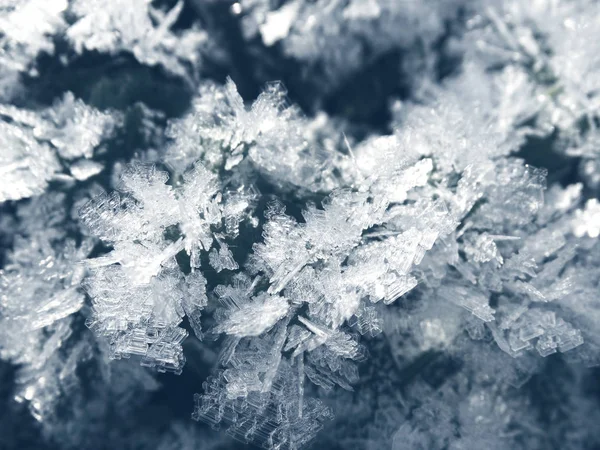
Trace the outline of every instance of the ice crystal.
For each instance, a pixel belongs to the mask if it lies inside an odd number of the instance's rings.
[[[197,335],[201,336],[198,312],[206,305],[205,281],[200,272],[196,271],[184,276],[174,257],[185,250],[192,270],[200,268],[200,251],[209,251],[216,239],[212,232],[223,226],[223,222],[244,218],[238,214],[232,217],[223,215],[227,210],[215,176],[199,164],[175,181],[175,185],[167,185],[168,174],[154,167],[137,164],[126,169],[121,178],[122,193],[102,194],[94,199],[82,209],[81,218],[91,232],[114,248],[109,254],[87,261],[92,274],[86,282],[86,288],[93,301],[93,314],[88,323],[91,328],[108,339],[113,357],[118,358],[134,355],[142,356],[142,364],[179,373],[185,361],[182,352],[181,344],[188,332],[180,327],[184,314],[188,316]],[[211,253],[211,262],[221,268],[235,269],[234,263],[223,242],[216,256]]]
[[[285,186],[291,184],[298,187],[314,190],[321,189],[325,190],[340,185],[333,173],[334,169],[342,163],[340,153],[335,149],[326,149],[320,141],[320,129],[329,133],[334,126],[324,114],[312,121],[302,116],[298,108],[287,103],[285,90],[280,83],[269,84],[256,100],[247,109],[233,81],[229,78],[223,87],[208,83],[203,85],[187,116],[171,123],[167,132],[173,140],[167,151],[165,158],[167,162],[181,172],[199,159],[210,168],[223,167],[227,170],[232,170],[247,160],[262,173],[278,184]]]
[[[16,402],[25,402],[32,414],[42,425],[46,433],[57,437],[66,418],[59,410],[64,397],[70,398],[81,416],[93,413],[83,405],[83,384],[78,372],[85,364],[98,364],[99,371],[104,371],[96,390],[108,400],[119,388],[109,388],[111,372],[122,370],[116,367],[112,371],[103,355],[104,350],[98,347],[83,326],[84,293],[80,286],[86,271],[82,262],[92,250],[93,240],[84,237],[79,245],[69,235],[70,230],[66,223],[67,217],[64,196],[47,194],[19,207],[18,213],[21,218],[12,249],[0,274],[0,357],[17,365],[15,397]],[[156,389],[156,383],[143,373],[125,369],[124,374],[139,386],[129,385],[132,390]],[[75,442],[83,438],[74,434],[70,438]],[[94,358],[99,358],[95,363],[89,362]],[[75,399],[82,403],[76,406]]]
[[[103,168],[100,163],[88,161],[106,138],[110,136],[120,119],[118,114],[105,113],[87,105],[68,92],[61,100],[55,102],[52,107],[38,111],[27,110],[8,105],[0,105],[0,121],[2,145],[5,149],[0,157],[0,170],[4,175],[4,179],[0,184],[0,202],[30,197],[42,193],[51,180],[84,180],[98,173]],[[70,173],[62,173],[64,169],[62,163],[69,169]]]

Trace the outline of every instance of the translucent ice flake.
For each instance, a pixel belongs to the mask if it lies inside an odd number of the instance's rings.
[[[237,264],[233,258],[233,254],[226,243],[222,242],[217,239],[217,241],[219,244],[219,250],[213,248],[209,254],[209,260],[211,265],[217,272],[221,272],[223,270],[235,270],[239,268],[238,264]]]
[[[187,331],[176,327],[165,329],[159,332],[154,342],[152,342],[149,348],[144,354],[141,362],[142,366],[155,368],[160,372],[170,371],[178,375],[181,374],[185,359],[181,345],[183,341],[188,335]]]
[[[84,181],[96,175],[102,171],[104,167],[101,163],[89,160],[81,160],[72,164],[70,168],[70,172],[73,177],[74,178],[79,181]]]
[[[342,332],[334,331],[314,323],[299,315],[298,319],[306,328],[314,334],[313,338],[307,342],[306,349],[311,350],[324,344],[331,352],[337,356],[350,359],[358,359],[361,353],[359,345],[348,335]],[[297,348],[294,354],[298,354],[305,348]]]
[[[441,289],[439,293],[441,297],[464,308],[485,322],[494,321],[494,315],[495,311],[489,306],[489,299],[484,295],[475,289],[465,287],[457,286],[452,288],[448,287]]]
[[[472,243],[467,244],[465,247],[465,251],[468,256],[472,258],[475,262],[480,263],[488,262],[494,260],[501,265],[503,262],[503,258],[499,253],[493,237],[492,237],[484,233],[475,236]]]
[[[511,330],[508,339],[509,344],[514,352],[531,349],[535,342],[535,348],[541,356],[545,357],[557,351],[566,352],[583,344],[583,340],[580,330],[573,328],[573,326],[560,318],[557,318],[554,312],[531,309],[519,317],[515,324],[511,326]]]
[[[231,305],[230,309],[224,313],[227,316],[216,326],[215,332],[221,332],[239,337],[250,336],[257,336],[269,329],[287,314],[289,308],[288,301],[284,298],[280,296],[272,296],[264,293],[252,298],[234,302],[234,297],[228,295],[226,290],[217,290],[222,295],[229,298],[225,301]]]
[[[375,307],[365,306],[355,313],[355,316],[349,321],[349,325],[356,326],[362,335],[366,334],[372,337],[378,334],[382,331],[380,318],[377,313]]]

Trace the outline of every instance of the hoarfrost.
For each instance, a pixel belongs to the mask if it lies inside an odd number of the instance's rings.
[[[339,185],[333,173],[342,162],[342,154],[324,147],[320,140],[322,133],[329,140],[329,135],[334,127],[325,115],[319,116],[312,121],[302,116],[298,108],[287,103],[285,90],[280,83],[270,83],[249,108],[246,107],[233,81],[229,78],[223,86],[207,83],[201,85],[198,95],[193,102],[192,109],[184,118],[172,121],[167,131],[172,140],[164,159],[180,173],[200,159],[208,168],[217,168],[244,173],[244,161],[248,160],[264,174],[282,187],[291,184],[296,188],[315,190],[326,190]]]
[[[221,345],[208,365],[216,367],[195,399],[193,418],[227,430],[237,440],[272,449],[296,449],[310,443],[336,412],[341,419],[321,438],[343,448],[551,448],[564,439],[581,449],[589,435],[570,424],[540,429],[539,411],[518,388],[534,388],[562,398],[569,417],[593,430],[594,404],[582,390],[584,369],[567,363],[600,364],[599,307],[600,224],[597,90],[597,1],[401,2],[383,0],[285,1],[242,0],[230,9],[242,23],[242,36],[257,55],[292,58],[308,74],[320,73],[318,92],[330,92],[378,58],[404,48],[407,65],[420,65],[412,96],[391,103],[389,131],[366,129],[321,111],[309,116],[288,101],[282,83],[270,83],[250,105],[245,103],[233,80],[197,82],[202,56],[211,53],[214,39],[195,25],[183,27],[184,1],[170,2],[164,10],[148,0],[100,2],[79,0],[70,2],[4,2],[0,8],[0,100],[10,103],[21,86],[21,75],[36,76],[36,59],[65,37],[76,53],[132,54],[141,65],[160,66],[196,90],[188,113],[168,119],[166,147],[155,122],[167,123],[167,118],[140,105],[146,152],[137,151],[132,163],[115,163],[103,189],[80,184],[105,169],[97,157],[121,120],[120,114],[98,111],[69,93],[44,110],[0,104],[0,203],[0,243],[8,249],[0,254],[0,357],[17,366],[14,400],[26,403],[42,426],[83,446],[84,426],[69,434],[72,423],[97,423],[96,417],[135,402],[137,395],[158,388],[146,369],[181,374],[190,348],[207,335],[202,351]],[[547,139],[548,161],[557,154],[569,164],[569,176],[532,167],[531,141]],[[174,424],[160,448],[191,447],[201,433]],[[437,46],[455,46],[463,62],[455,71],[440,78]],[[78,375],[85,368],[96,374],[90,406]],[[72,399],[74,418],[64,419],[55,413],[62,398]],[[560,363],[558,379],[547,379],[542,367]],[[450,28],[446,19],[465,16],[465,27]],[[76,223],[67,203],[80,210]],[[323,109],[328,99],[320,98],[315,109]]]
[[[84,295],[81,284],[86,272],[82,262],[92,250],[93,240],[84,236],[79,244],[73,237],[73,227],[69,225],[64,194],[46,194],[21,204],[16,212],[21,219],[15,232],[13,247],[0,274],[0,357],[18,366],[14,400],[26,403],[33,416],[50,436],[59,437],[61,428],[68,425],[69,420],[59,409],[66,397],[81,417],[100,414],[97,409],[85,407],[84,396],[93,392],[83,393],[86,381],[82,381],[80,371],[89,364],[96,364],[99,374],[93,395],[103,397],[107,405],[123,393],[116,393],[119,389],[110,387],[110,374],[121,372],[120,368],[110,368],[104,355],[104,349],[97,346],[83,326]],[[121,375],[129,378],[122,387],[131,392],[156,389],[156,383],[144,373],[124,370]],[[73,432],[68,438],[76,442],[82,437]]]
[[[106,138],[110,137],[120,120],[118,113],[106,113],[84,104],[71,93],[67,93],[51,107],[38,111],[25,110],[8,105],[0,105],[0,141],[4,149],[0,158],[0,171],[4,179],[0,184],[0,202],[30,197],[43,193],[49,182],[54,180],[67,181],[73,179],[84,180],[98,173],[102,167],[98,162],[88,161]],[[73,164],[69,174],[62,173],[64,165]]]

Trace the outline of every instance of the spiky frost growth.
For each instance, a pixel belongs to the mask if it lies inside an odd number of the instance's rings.
[[[61,350],[72,332],[72,316],[82,308],[84,301],[83,293],[78,289],[84,274],[83,267],[76,264],[89,254],[91,247],[89,242],[78,248],[74,241],[59,239],[41,230],[38,234],[16,238],[14,248],[0,276],[2,291],[0,307],[0,357],[21,366],[17,375],[18,391],[15,397],[18,401],[28,401],[33,414],[40,422],[54,413],[55,404],[63,394],[68,394],[70,383],[74,382],[74,368],[81,359],[85,359],[85,351],[78,343],[66,353]]]
[[[0,358],[17,366],[14,399],[18,402],[26,402],[32,415],[40,424],[42,431],[51,439],[59,439],[67,445],[68,440],[76,447],[86,440],[79,421],[92,420],[108,413],[109,405],[118,401],[132,402],[131,394],[156,389],[156,382],[146,374],[134,368],[109,366],[106,350],[98,346],[84,326],[85,301],[81,283],[85,274],[84,260],[92,250],[93,240],[84,236],[79,244],[75,238],[75,229],[69,223],[63,194],[45,194],[26,203],[20,203],[17,212],[17,228],[13,232],[13,246],[0,273]],[[85,379],[81,373],[90,367],[94,367],[94,381]],[[114,376],[127,378],[114,385],[111,379]],[[71,430],[66,438],[62,435],[65,429]],[[87,431],[92,432],[93,425]]]
[[[201,338],[200,311],[206,304],[205,280],[199,271],[201,251],[208,252],[215,242],[214,231],[221,229],[235,233],[239,222],[253,199],[242,192],[222,195],[215,175],[199,164],[168,185],[168,174],[152,166],[133,164],[121,176],[121,193],[104,194],[94,199],[82,209],[81,218],[90,231],[114,248],[108,254],[87,261],[92,274],[86,281],[86,288],[93,301],[93,314],[88,324],[94,331],[106,337],[111,346],[112,357],[119,358],[134,355],[142,356],[142,364],[180,373],[185,361],[181,345],[188,332],[179,326],[186,314],[197,336]],[[220,244],[220,252],[211,255],[211,262],[220,268],[233,268],[231,255],[225,244]],[[193,273],[184,275],[174,257],[185,250]]]
[[[120,119],[119,114],[103,112],[87,105],[74,97],[72,93],[67,93],[51,107],[38,111],[21,109],[10,105],[0,105],[0,141],[4,150],[0,156],[0,171],[3,175],[0,185],[0,202],[30,197],[42,193],[50,181],[56,180],[66,182],[77,180],[85,180],[98,173],[103,169],[103,165],[91,159],[100,147],[104,139],[109,138]]]
[[[187,80],[191,85],[195,85],[203,58],[207,56],[222,58],[213,39],[196,24],[191,29],[175,32],[171,29],[178,19],[184,5],[183,0],[167,11],[154,7],[151,0],[113,0],[107,8],[106,2],[95,0],[33,0],[19,1],[7,0],[0,5],[0,63],[0,98],[10,99],[20,90],[20,74],[36,75],[35,60],[40,54],[53,54],[55,50],[55,40],[64,38],[70,43],[77,54],[81,54],[85,51],[96,51],[113,55],[125,52],[132,54],[142,65],[160,66],[171,73]],[[63,55],[63,62],[67,61],[66,55]]]
[[[321,209],[308,206],[302,224],[284,214],[281,204],[268,207],[263,242],[255,245],[248,269],[259,278],[238,278],[235,285],[215,290],[224,306],[215,331],[231,335],[221,360],[227,397],[219,400],[212,395],[201,397],[200,419],[215,421],[210,404],[227,405],[254,392],[269,392],[278,366],[289,358],[301,359],[304,376],[327,391],[336,385],[349,389],[357,377],[350,361],[361,358],[362,350],[342,328],[351,322],[362,331],[377,329],[379,325],[365,323],[366,301],[390,303],[411,290],[434,299],[434,303],[456,305],[474,316],[458,315],[453,330],[444,330],[444,315],[421,325],[422,351],[452,338],[464,326],[475,340],[488,333],[502,351],[529,364],[528,351],[534,349],[542,356],[579,348],[587,337],[588,345],[577,355],[590,364],[598,357],[597,332],[568,299],[575,295],[585,303],[593,301],[583,283],[574,289],[568,276],[577,246],[584,261],[595,246],[582,235],[595,235],[595,225],[576,224],[575,218],[593,217],[594,202],[578,213],[578,194],[553,188],[553,203],[563,205],[559,221],[543,205],[545,172],[526,166],[520,159],[506,158],[523,139],[512,139],[496,115],[482,116],[479,121],[467,119],[470,107],[449,90],[436,90],[426,105],[405,105],[405,119],[395,136],[367,140],[352,151],[352,189],[331,194]],[[238,414],[232,417],[216,416],[233,426],[252,418]],[[523,384],[534,370],[528,370],[513,383]],[[255,441],[254,428],[244,439]],[[597,283],[592,271],[589,286]],[[438,306],[431,306],[434,313],[444,311]]]
[[[285,214],[281,204],[274,203],[267,209],[263,243],[256,244],[248,266],[251,272],[259,275],[254,279],[239,275],[232,286],[218,286],[215,291],[224,306],[216,315],[220,322],[214,330],[229,335],[221,360],[224,371],[222,380],[214,383],[223,384],[227,395],[211,390],[200,397],[198,418],[213,423],[222,420],[232,426],[234,435],[240,434],[236,428],[262,422],[262,409],[283,408],[286,400],[273,397],[274,383],[292,365],[299,371],[297,389],[303,403],[304,378],[329,391],[336,385],[350,390],[357,379],[357,370],[352,361],[362,359],[365,352],[348,331],[349,319],[363,332],[373,332],[377,325],[363,321],[368,317],[367,301],[390,303],[415,287],[418,281],[409,273],[440,235],[445,234],[453,222],[447,211],[437,208],[434,201],[423,200],[421,214],[428,225],[418,229],[409,225],[386,240],[387,248],[378,244],[369,230],[387,223],[394,215],[394,206],[403,203],[410,194],[426,184],[432,167],[430,159],[420,159],[391,136],[364,145],[378,149],[381,157],[371,167],[363,166],[357,149],[356,187],[334,193],[322,204],[322,209],[310,205],[303,214],[302,224]],[[297,437],[282,436],[273,429],[273,440],[264,444],[262,427],[254,425],[244,432],[243,439],[271,448],[297,448]],[[301,419],[303,429],[309,430],[301,405],[295,420]],[[232,415],[215,412],[218,405],[232,411]],[[258,412],[243,406],[246,402],[260,407]],[[298,434],[312,437],[316,429]],[[395,161],[384,166],[383,161]]]
[[[158,65],[173,74],[194,81],[201,63],[203,53],[208,53],[214,45],[206,32],[196,26],[181,32],[175,32],[171,29],[179,17],[184,5],[183,0],[177,2],[175,6],[168,11],[164,11],[153,6],[151,0],[119,0],[111,2],[110,7],[106,8],[106,3],[100,0],[75,0],[70,7],[70,12],[78,18],[66,31],[66,36],[78,54],[85,50],[96,51],[113,55],[123,52],[131,53],[141,64],[152,66]]]
[[[334,142],[323,143],[323,135],[327,140],[337,127],[323,113],[312,121],[302,116],[298,108],[287,103],[285,90],[280,83],[270,83],[248,109],[233,82],[229,78],[224,86],[209,83],[203,84],[190,112],[185,118],[171,122],[166,133],[173,139],[164,159],[180,173],[200,159],[207,167],[215,169],[219,168],[243,174],[247,162],[276,185],[286,188],[290,185],[315,191],[328,191],[340,185],[333,172],[343,164],[343,156]]]
[[[333,191],[320,206],[308,204],[300,221],[286,214],[281,202],[268,205],[262,243],[256,243],[244,273],[235,276],[233,285],[219,285],[214,292],[221,304],[213,316],[217,321],[211,332],[226,335],[219,370],[198,400],[195,418],[216,425],[223,421],[237,438],[272,448],[292,448],[312,438],[328,414],[326,407],[304,395],[305,378],[328,392],[336,386],[351,390],[358,377],[354,361],[363,359],[365,352],[350,328],[371,336],[385,328],[371,303],[390,304],[408,293],[427,299],[429,317],[410,330],[420,342],[411,355],[449,345],[465,327],[473,340],[487,337],[524,367],[524,376],[509,368],[512,384],[522,385],[534,371],[537,359],[527,356],[533,348],[542,356],[578,348],[578,357],[591,364],[597,357],[597,331],[569,298],[575,296],[588,304],[595,274],[574,290],[569,277],[572,271],[587,271],[596,255],[590,236],[595,234],[593,201],[581,210],[577,188],[550,191],[561,211],[558,217],[542,205],[546,174],[508,156],[523,142],[523,135],[511,135],[513,123],[504,121],[505,111],[491,108],[497,101],[493,90],[481,91],[486,103],[477,103],[477,95],[459,96],[469,83],[461,77],[442,88],[429,89],[421,104],[402,104],[396,134],[370,138],[330,160],[345,168],[346,188]],[[134,165],[123,174],[121,190],[127,195],[102,196],[83,210],[83,221],[114,250],[89,263],[93,273],[86,285],[95,305],[90,327],[109,338],[113,357],[142,355],[144,364],[179,372],[184,361],[180,344],[186,333],[178,327],[184,314],[196,319],[207,302],[201,274],[182,275],[174,256],[186,249],[193,268],[199,267],[199,250],[211,250],[208,257],[216,271],[237,269],[224,235],[216,235],[230,210],[234,230],[250,201],[239,197],[221,196],[215,175],[192,161],[196,158],[246,179],[252,170],[265,170],[256,160],[281,146],[294,156],[298,126],[308,123],[278,104],[276,93],[265,94],[247,111],[232,82],[222,90],[211,85],[209,101],[203,105],[201,96],[193,114],[171,126],[173,142],[164,160],[177,171],[172,186],[166,185],[167,173]],[[293,392],[299,407],[289,409],[288,394],[279,393],[279,382],[284,392]],[[312,173],[293,182],[315,187]],[[192,275],[201,287],[198,293],[188,287]],[[303,408],[310,403],[316,409],[305,417]],[[480,105],[480,116],[471,117],[474,105]],[[238,199],[230,209],[222,199]],[[577,223],[576,218],[588,218],[588,224]]]
[[[420,153],[432,157],[435,168],[431,178],[440,184],[438,194],[446,202],[460,224],[447,240],[440,241],[420,266],[423,282],[420,289],[430,295],[439,292],[440,299],[460,305],[484,321],[501,349],[516,357],[535,347],[542,356],[579,347],[587,338],[589,344],[578,350],[579,356],[588,364],[598,359],[597,334],[585,316],[578,314],[570,298],[577,296],[583,304],[591,300],[585,283],[572,284],[567,274],[573,270],[587,271],[592,286],[596,277],[592,267],[574,269],[572,265],[583,256],[596,251],[589,237],[594,235],[594,203],[589,201],[584,210],[580,196],[581,186],[574,185],[565,190],[553,186],[548,207],[543,205],[544,173],[523,165],[519,160],[502,158],[517,152],[525,134],[512,131],[518,126],[519,104],[514,115],[505,108],[493,108],[500,104],[485,88],[474,92],[466,88],[473,76],[480,77],[480,73],[466,73],[448,84],[446,90],[435,90],[436,95],[424,105],[403,104],[399,110],[402,118],[397,132],[401,139],[411,139]],[[466,121],[469,111],[477,110],[480,116]],[[464,170],[462,179],[457,182],[452,181],[460,170]],[[443,140],[429,138],[442,135],[449,137]],[[577,225],[577,217],[587,221]]]
[[[244,407],[248,396],[269,392],[281,366],[289,364],[301,367],[301,377],[328,391],[337,385],[349,390],[358,377],[352,360],[362,359],[364,351],[348,332],[350,324],[363,333],[376,334],[382,327],[368,304],[382,301],[387,304],[412,291],[431,298],[438,305],[456,305],[473,315],[459,315],[447,331],[443,315],[423,323],[418,333],[424,341],[420,352],[452,338],[463,326],[477,340],[487,331],[501,350],[516,358],[535,347],[542,356],[579,347],[583,343],[582,326],[591,340],[584,358],[592,362],[597,354],[595,330],[562,299],[575,294],[567,279],[554,280],[574,256],[562,247],[570,240],[577,239],[573,219],[565,219],[577,206],[577,195],[564,205],[563,221],[557,223],[543,210],[544,173],[507,156],[518,149],[523,137],[510,135],[511,125],[501,121],[502,109],[470,118],[477,96],[459,97],[453,90],[465,89],[468,81],[460,80],[430,91],[423,104],[402,104],[401,125],[394,136],[370,138],[349,151],[351,156],[340,159],[347,164],[348,189],[333,192],[319,209],[309,204],[301,222],[285,214],[282,204],[274,203],[267,208],[263,242],[256,244],[247,266],[251,276],[238,275],[234,284],[214,290],[224,306],[215,314],[219,322],[212,331],[229,335],[220,361],[224,372],[213,380],[227,392],[212,392],[199,397],[198,418],[213,423],[223,420],[234,430],[249,423],[260,423],[262,415]],[[242,439],[258,443],[262,432],[251,426]],[[268,409],[274,400],[269,396],[251,403]],[[294,445],[286,438],[263,445],[270,447]],[[558,238],[564,242],[551,247],[535,244],[543,236],[547,244]],[[232,415],[216,412],[215,408],[232,408]],[[432,306],[432,312],[443,312],[447,306]],[[592,215],[591,205],[577,216]],[[514,384],[522,384],[528,376],[515,378]],[[489,106],[497,100],[488,95]]]

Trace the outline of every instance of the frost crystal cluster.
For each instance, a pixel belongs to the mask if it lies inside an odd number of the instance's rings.
[[[0,141],[4,150],[0,157],[2,178],[0,182],[0,201],[16,200],[42,194],[51,181],[67,183],[77,180],[85,180],[103,171],[103,164],[93,160],[94,153],[101,151],[101,145],[104,139],[109,137],[119,120],[118,112],[112,115],[97,110],[74,98],[73,94],[67,93],[50,107],[38,111],[22,109],[11,105],[0,105],[1,130]]]
[[[390,0],[96,0],[0,1],[0,449],[196,449],[255,448],[294,450],[305,448],[382,449],[592,449],[600,447],[600,96],[600,4],[594,0],[453,0],[410,2]]]

